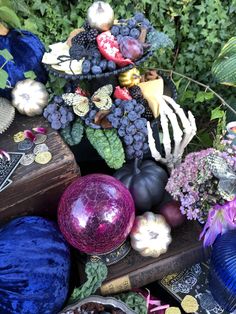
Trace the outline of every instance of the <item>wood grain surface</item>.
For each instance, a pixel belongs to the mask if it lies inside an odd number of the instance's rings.
[[[14,142],[13,135],[17,132],[38,127],[47,127],[47,137],[46,143],[53,157],[51,161],[45,165],[34,163],[28,166],[19,165],[16,170],[10,178],[13,182],[11,185],[0,193],[0,223],[5,222],[11,218],[28,214],[38,214],[50,217],[55,215],[55,209],[59,199],[63,191],[76,177],[80,175],[80,171],[77,165],[73,155],[58,133],[50,128],[48,124],[43,117],[35,117],[31,118],[20,115],[17,115],[13,123],[7,131],[0,136],[0,148],[10,152],[18,152],[17,143]]]

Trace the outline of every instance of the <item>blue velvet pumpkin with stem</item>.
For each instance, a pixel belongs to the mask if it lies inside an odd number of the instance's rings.
[[[70,266],[70,251],[68,246],[55,223],[40,217],[35,217],[29,216],[15,219],[1,228],[0,229],[0,313],[9,314],[56,314],[62,309],[68,296],[69,288]]]
[[[28,31],[23,30],[2,28],[0,27],[0,71],[1,69],[5,72],[1,74],[2,78],[7,74],[7,83],[5,87],[0,84],[0,96],[10,99],[11,97],[11,91],[18,81],[24,80],[26,78],[25,73],[32,71],[35,75],[35,79],[45,84],[47,80],[47,74],[41,62],[45,50],[44,46],[37,36]],[[6,50],[11,54],[11,58],[6,60],[2,51]]]

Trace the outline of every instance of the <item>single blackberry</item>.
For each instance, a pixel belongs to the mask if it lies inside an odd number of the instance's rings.
[[[131,87],[130,86],[129,90],[131,97],[135,99],[139,98],[143,98],[142,92],[139,86],[135,85]]]
[[[92,29],[88,31],[87,34],[87,38],[88,42],[91,42],[95,41],[97,36],[98,36],[99,32],[99,31],[95,29]]]
[[[86,31],[82,31],[72,38],[72,46],[76,44],[83,45],[89,44],[88,43],[87,33]]]
[[[87,31],[91,30],[91,26],[89,24],[87,20],[86,19],[83,25],[84,30]]]
[[[143,98],[139,98],[137,101],[144,106],[145,110],[146,111],[142,114],[142,118],[143,117],[148,121],[154,120],[153,119],[154,117],[152,111],[149,106],[148,103],[148,101],[147,100]]]

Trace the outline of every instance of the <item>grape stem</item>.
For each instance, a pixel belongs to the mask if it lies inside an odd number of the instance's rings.
[[[211,86],[206,85],[203,83],[193,79],[185,75],[178,72],[172,70],[166,69],[157,68],[156,70],[159,71],[166,72],[170,73],[170,77],[172,78],[172,74],[174,74],[186,79],[196,84],[205,88],[205,91],[207,91],[207,90],[213,93],[221,102],[223,106],[227,107],[230,111],[236,115],[236,110],[229,105],[220,95],[211,88],[209,87]],[[147,67],[146,69],[148,69]]]

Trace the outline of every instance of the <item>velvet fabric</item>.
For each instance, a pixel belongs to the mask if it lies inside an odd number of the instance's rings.
[[[62,308],[67,298],[69,287],[70,261],[70,253],[69,248],[62,235],[59,231],[56,225],[52,222],[40,217],[34,217],[29,216],[15,219],[0,229],[0,313],[9,314],[54,314],[58,313]]]
[[[12,87],[14,87],[18,81],[25,79],[24,73],[28,71],[34,71],[37,77],[36,81],[37,80],[45,84],[47,80],[47,74],[41,62],[45,49],[42,43],[37,36],[28,31],[21,30],[21,31],[16,30],[12,29],[14,30],[10,30],[8,34],[4,36],[0,34],[0,50],[7,49],[11,53],[14,58],[14,60],[8,62],[3,68],[9,75],[9,82]],[[0,96],[5,97],[9,99],[11,98],[11,91],[10,87],[5,89],[0,89]],[[0,56],[0,67],[4,64],[5,60],[4,57]]]

